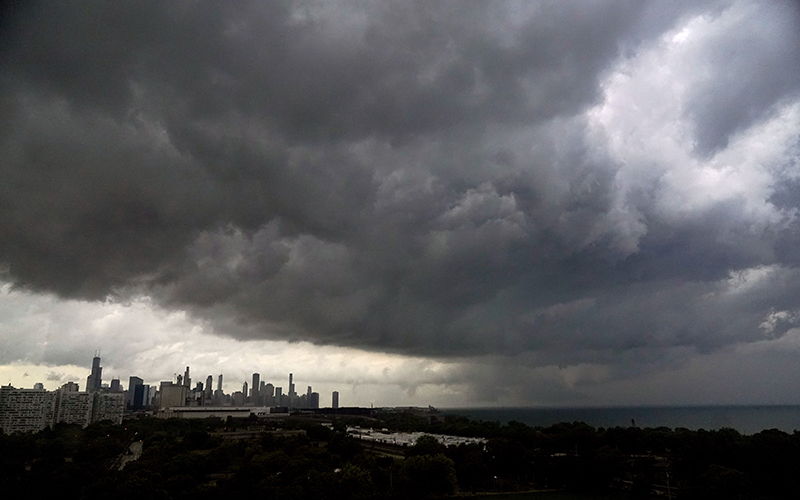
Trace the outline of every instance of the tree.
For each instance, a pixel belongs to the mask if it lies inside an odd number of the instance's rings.
[[[410,498],[420,498],[449,495],[455,492],[457,482],[454,462],[441,453],[436,455],[422,455],[410,457],[404,460],[399,472],[400,487]]]
[[[443,454],[448,450],[446,446],[438,442],[438,440],[432,436],[424,435],[417,439],[414,445],[406,451],[406,456],[432,455]]]
[[[698,486],[698,492],[700,497],[710,500],[733,500],[741,498],[746,498],[751,483],[745,474],[737,470],[728,468],[717,464],[712,464],[708,469],[700,478]]]

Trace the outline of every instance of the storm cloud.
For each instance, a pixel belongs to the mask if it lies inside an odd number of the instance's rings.
[[[780,338],[800,324],[800,195],[800,11],[793,2],[404,2],[205,2],[21,3],[6,8],[0,29],[0,259],[3,280],[18,290],[86,301],[126,301],[145,296],[167,310],[185,311],[222,336],[243,340],[291,340],[442,360],[476,360],[475,372],[451,379],[480,389],[483,373],[512,360],[521,372],[558,366],[594,366],[605,378],[624,379],[682,358]]]

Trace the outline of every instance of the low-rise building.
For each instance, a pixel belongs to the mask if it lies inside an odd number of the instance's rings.
[[[200,407],[184,407],[161,408],[156,412],[155,417],[164,419],[171,418],[200,419],[214,417],[225,419],[229,417],[238,418],[246,418],[253,414],[259,417],[269,416],[271,408],[267,407],[247,407],[243,406],[219,407],[206,406]]]

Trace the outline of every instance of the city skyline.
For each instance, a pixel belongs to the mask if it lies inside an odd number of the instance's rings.
[[[102,378],[138,376],[156,385],[191,366],[194,382],[222,373],[225,392],[281,379],[285,373],[301,374],[323,396],[339,390],[343,403],[355,406],[542,406],[800,404],[800,4],[791,0],[607,1],[365,2],[341,0],[111,2],[87,10],[72,3],[31,1],[3,4],[0,40],[0,385],[56,387],[70,381],[86,384],[86,354],[102,349]]]
[[[202,418],[213,415],[223,419],[225,415],[241,417],[256,415],[260,417],[274,413],[284,416],[293,411],[326,411],[324,406],[320,407],[320,395],[309,385],[305,394],[297,394],[293,380],[293,373],[288,374],[288,392],[282,395],[282,388],[260,380],[260,373],[252,374],[252,390],[248,393],[246,380],[241,390],[227,395],[221,388],[223,374],[218,375],[217,389],[213,391],[213,377],[209,375],[205,382],[199,381],[192,387],[191,366],[186,366],[183,375],[176,373],[173,380],[159,382],[158,387],[145,384],[142,378],[130,375],[128,387],[123,387],[119,378],[112,378],[110,383],[103,383],[101,359],[96,351],[83,392],[76,382],[67,382],[55,390],[49,391],[40,383],[34,383],[33,388],[15,387],[10,384],[0,386],[0,431],[5,433],[26,432],[37,432],[61,423],[78,425],[84,428],[93,423],[105,421],[121,424],[127,412],[146,412],[159,418]],[[339,409],[339,393],[333,390],[329,409]]]
[[[287,391],[284,395],[285,401],[280,400],[283,387],[260,379],[260,373],[252,373],[252,384],[248,392],[246,379],[241,391],[233,391],[229,394],[222,389],[223,374],[217,374],[218,384],[214,390],[213,375],[208,375],[204,381],[197,381],[193,387],[190,372],[190,366],[186,366],[183,376],[176,372],[171,380],[159,380],[158,384],[148,383],[143,378],[130,374],[128,385],[122,389],[119,377],[112,378],[109,382],[102,382],[102,373],[101,358],[96,354],[92,360],[91,372],[87,379],[83,392],[126,392],[125,405],[142,407],[151,405],[143,402],[134,403],[134,398],[138,397],[134,388],[139,385],[149,388],[151,401],[157,390],[164,385],[185,387],[191,392],[206,393],[206,400],[199,398],[199,404],[209,406],[284,406],[291,408],[319,408],[320,396],[318,392],[313,392],[311,384],[307,388],[307,394],[298,394],[295,389],[292,372],[288,373]],[[339,408],[339,391],[332,391],[330,408]],[[243,396],[244,403],[236,405],[231,401],[231,396],[237,392]],[[38,382],[34,384],[34,389],[44,389],[43,384]],[[73,386],[78,390],[79,385],[70,381],[63,386]],[[193,398],[197,400],[198,396],[184,396],[187,402]],[[228,398],[224,404],[220,397]]]
[[[146,379],[132,374],[128,375],[117,373],[102,375],[107,366],[100,354],[100,350],[96,350],[89,366],[89,372],[82,381],[80,376],[69,376],[63,379],[52,379],[42,382],[29,374],[24,377],[25,383],[21,384],[17,383],[21,388],[30,385],[44,385],[49,390],[55,390],[65,383],[76,384],[91,393],[90,389],[109,389],[114,382],[122,382],[126,379],[135,379],[140,383],[155,385],[159,382],[167,380],[174,382],[181,381],[181,385],[194,386],[198,383],[202,383],[205,388],[210,383],[213,390],[222,388],[223,380],[225,380],[224,387],[232,388],[241,386],[242,382],[248,382],[247,378],[237,381],[224,378],[224,373],[208,374],[205,378],[195,379],[190,375],[193,371],[190,366],[184,366],[184,372],[173,371],[171,377],[165,377],[153,376]],[[265,384],[280,388],[284,388],[288,391],[290,386],[293,386],[293,371],[284,372],[283,376],[288,382],[281,385],[273,384],[271,380],[261,379],[261,372],[254,372],[249,376],[253,381],[260,380],[260,385],[263,389]],[[75,367],[79,370],[86,370],[86,367]],[[189,384],[185,383],[189,374],[190,376]],[[6,384],[14,385],[9,380]],[[277,373],[273,370],[269,373]]]

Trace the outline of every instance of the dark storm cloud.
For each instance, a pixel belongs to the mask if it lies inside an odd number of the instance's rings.
[[[793,269],[797,237],[792,175],[781,174],[761,201],[776,217],[758,216],[737,196],[723,197],[676,216],[684,201],[667,193],[665,172],[634,178],[633,187],[622,189],[629,166],[600,145],[588,111],[604,102],[615,66],[659,45],[660,36],[701,13],[709,23],[744,9],[756,26],[742,33],[733,22],[703,35],[708,42],[692,61],[684,114],[695,126],[690,141],[704,157],[725,149],[732,137],[772,116],[798,93],[797,8],[788,3],[763,9],[747,3],[671,4],[632,2],[413,2],[406,6],[323,2],[148,2],[95,4],[61,3],[18,7],[4,22],[0,82],[2,112],[0,207],[0,259],[9,265],[8,278],[18,286],[76,298],[101,299],[110,294],[144,293],[213,321],[220,333],[242,338],[277,337],[433,356],[536,353],[526,364],[612,362],[617,353],[648,349],[656,356],[676,346],[708,351],[730,344],[780,336],[797,322],[799,277]],[[657,169],[663,158],[652,157],[640,169]]]
[[[698,151],[704,155],[725,147],[731,134],[747,127],[754,121],[762,119],[771,111],[774,104],[788,98],[797,98],[800,87],[800,33],[794,24],[768,22],[776,17],[797,18],[796,5],[786,2],[775,2],[770,4],[753,6],[741,14],[749,17],[742,29],[709,34],[709,48],[700,64],[716,66],[716,71],[704,77],[700,76],[689,102],[688,111],[695,119],[697,126]]]

